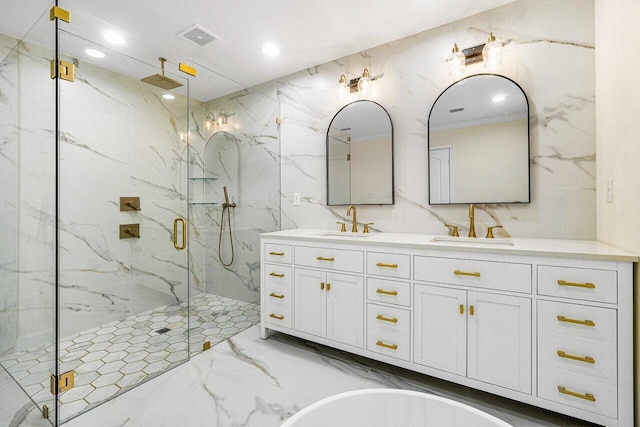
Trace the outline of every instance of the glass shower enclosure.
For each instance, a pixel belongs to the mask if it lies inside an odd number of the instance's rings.
[[[51,20],[52,3],[22,39],[0,34],[0,216],[3,241],[7,243],[0,256],[0,294],[3,306],[0,315],[0,364],[36,404],[44,416],[55,426],[189,359],[189,324],[188,179],[190,98],[188,78],[169,71],[159,78],[160,64],[147,63],[111,49],[74,32],[74,21],[87,29],[98,19],[75,12],[71,23],[64,22],[64,14]],[[109,67],[87,53],[96,51],[109,58]],[[192,351],[202,350],[203,342],[193,343]],[[148,76],[154,85],[140,80]]]

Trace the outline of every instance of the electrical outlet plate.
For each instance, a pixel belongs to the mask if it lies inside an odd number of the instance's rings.
[[[605,199],[607,203],[612,203],[613,201],[613,181],[612,179],[608,179],[607,181],[606,179]]]
[[[299,206],[301,201],[301,194],[299,193],[293,193],[293,205],[295,206]]]

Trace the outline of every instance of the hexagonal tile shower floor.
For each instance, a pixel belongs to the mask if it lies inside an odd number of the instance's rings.
[[[257,323],[259,319],[259,307],[253,304],[209,294],[203,294],[192,298],[188,318],[186,302],[167,305],[67,337],[60,342],[60,373],[75,370],[75,387],[60,395],[60,420],[66,420],[86,411],[92,407],[160,374],[167,369],[202,351],[204,342],[210,341],[214,345]],[[51,398],[49,387],[50,369],[53,365],[54,347],[47,344],[0,358],[0,363],[14,379],[39,405]]]

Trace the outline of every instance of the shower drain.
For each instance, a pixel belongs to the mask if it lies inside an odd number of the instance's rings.
[[[164,334],[170,331],[171,329],[167,327],[154,331],[159,334]]]

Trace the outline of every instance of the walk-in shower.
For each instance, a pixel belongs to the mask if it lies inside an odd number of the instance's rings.
[[[248,135],[229,129],[229,138],[234,140],[235,172],[226,179],[224,170],[213,168],[210,175],[202,174],[204,166],[193,159],[204,158],[209,136],[200,130],[205,117],[205,103],[189,97],[190,76],[179,74],[176,53],[168,52],[159,67],[154,57],[136,58],[135,53],[146,52],[149,46],[135,46],[135,39],[121,52],[75,28],[76,19],[86,27],[114,26],[74,9],[70,23],[50,19],[51,4],[37,19],[26,36],[0,35],[0,235],[6,244],[0,255],[0,364],[54,425],[59,424],[179,364],[258,321],[257,290],[242,270],[258,263],[260,253],[250,245],[262,229],[269,231],[279,228],[279,219],[265,228],[244,228],[240,246],[224,258],[229,276],[217,274],[217,241],[209,231],[225,214],[231,245],[236,242],[230,225],[247,223],[243,216],[232,221],[232,207],[245,205],[239,198],[245,197],[247,214],[259,206],[242,183],[243,166],[239,160],[242,149],[252,163],[256,160]],[[104,53],[104,59],[86,56],[87,49]],[[202,188],[212,189],[216,194],[196,194]],[[279,203],[276,187],[270,203]]]

